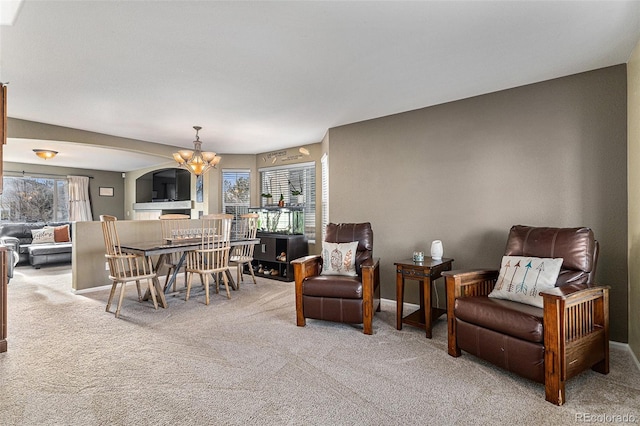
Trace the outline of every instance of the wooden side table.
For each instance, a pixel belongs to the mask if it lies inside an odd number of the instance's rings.
[[[432,322],[447,311],[445,309],[436,308],[432,307],[432,295],[433,289],[432,282],[441,277],[441,273],[452,269],[452,263],[455,259],[444,258],[438,261],[426,256],[423,262],[415,262],[411,259],[399,261],[393,264],[396,266],[396,295],[397,305],[396,328],[401,331],[403,323],[418,327],[425,329],[427,338],[432,338]],[[403,310],[404,288],[405,279],[415,280],[419,282],[420,302],[420,309],[413,313],[403,318]]]

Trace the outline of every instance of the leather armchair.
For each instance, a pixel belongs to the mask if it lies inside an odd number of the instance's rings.
[[[457,358],[463,350],[512,372],[545,385],[546,400],[560,406],[565,402],[565,381],[588,368],[604,374],[609,373],[609,312],[608,287],[593,286],[599,247],[590,228],[543,228],[517,225],[511,228],[504,255],[564,259],[555,288],[540,293],[543,298],[543,309],[513,301],[486,297],[494,287],[499,271],[487,270],[445,272],[447,296],[448,338],[448,353]]]
[[[370,223],[327,224],[325,242],[344,243],[358,241],[355,263],[357,273],[356,277],[333,275],[319,275],[322,268],[322,257],[318,255],[308,256],[291,261],[294,269],[297,326],[305,326],[307,318],[363,325],[364,334],[373,334],[372,323],[374,310],[380,311],[379,259],[373,257],[373,234]]]

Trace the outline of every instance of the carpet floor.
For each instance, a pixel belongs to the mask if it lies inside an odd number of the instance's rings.
[[[294,284],[259,278],[255,286],[247,275],[239,291],[232,291],[232,298],[212,292],[210,306],[204,305],[204,292],[194,284],[191,300],[184,302],[184,293],[168,297],[169,308],[155,310],[150,302],[138,303],[134,284],[128,286],[119,320],[105,311],[108,289],[75,295],[71,290],[71,272],[68,265],[37,269],[18,267],[8,289],[8,351],[0,356],[0,425],[420,425],[522,424],[553,425],[598,421],[609,424],[640,423],[640,372],[627,348],[615,345],[611,349],[611,373],[605,376],[589,370],[567,382],[567,402],[561,408],[544,401],[544,386],[510,374],[467,354],[455,359],[446,353],[446,322],[443,316],[435,325],[433,339],[425,339],[423,331],[407,325],[400,331],[395,329],[395,302],[383,301],[382,312],[375,314],[373,336],[363,335],[360,327],[308,319],[306,328],[295,326]]]

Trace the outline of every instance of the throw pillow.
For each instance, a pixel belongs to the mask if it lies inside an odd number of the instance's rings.
[[[540,292],[554,287],[556,283],[562,264],[563,258],[544,258],[513,256],[504,256],[502,260],[500,272],[494,288],[488,297],[510,300],[543,308],[543,300]]]
[[[32,244],[40,244],[53,243],[55,242],[54,237],[54,232],[53,228],[44,228],[42,229],[35,229],[31,230],[32,236]]]
[[[323,264],[321,275],[336,275],[357,276],[355,265],[355,261],[358,242],[340,243],[335,243],[323,242],[322,256]]]
[[[65,225],[57,226],[53,228],[54,232],[54,241],[57,242],[69,242],[71,241],[70,236],[70,231],[69,226],[70,225],[66,224]]]

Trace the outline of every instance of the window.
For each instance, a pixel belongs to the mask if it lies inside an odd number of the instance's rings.
[[[309,162],[286,166],[263,168],[259,169],[261,176],[261,193],[271,193],[273,196],[273,203],[277,203],[282,195],[285,205],[297,205],[302,204],[304,208],[305,224],[305,234],[311,243],[315,242],[316,234],[316,193],[315,162]]]
[[[0,197],[0,222],[46,222],[69,221],[68,181],[64,178],[16,177],[4,177],[4,191]]]
[[[222,211],[227,214],[232,214],[234,218],[232,229],[232,237],[235,237],[236,223],[240,216],[247,213],[250,206],[250,170],[239,170],[223,169],[222,174],[223,187],[222,206]]]
[[[329,178],[328,155],[325,153],[321,159],[322,187],[321,191],[322,215],[322,224],[321,222],[322,230],[322,241],[324,241],[326,231],[326,227],[329,222]]]

